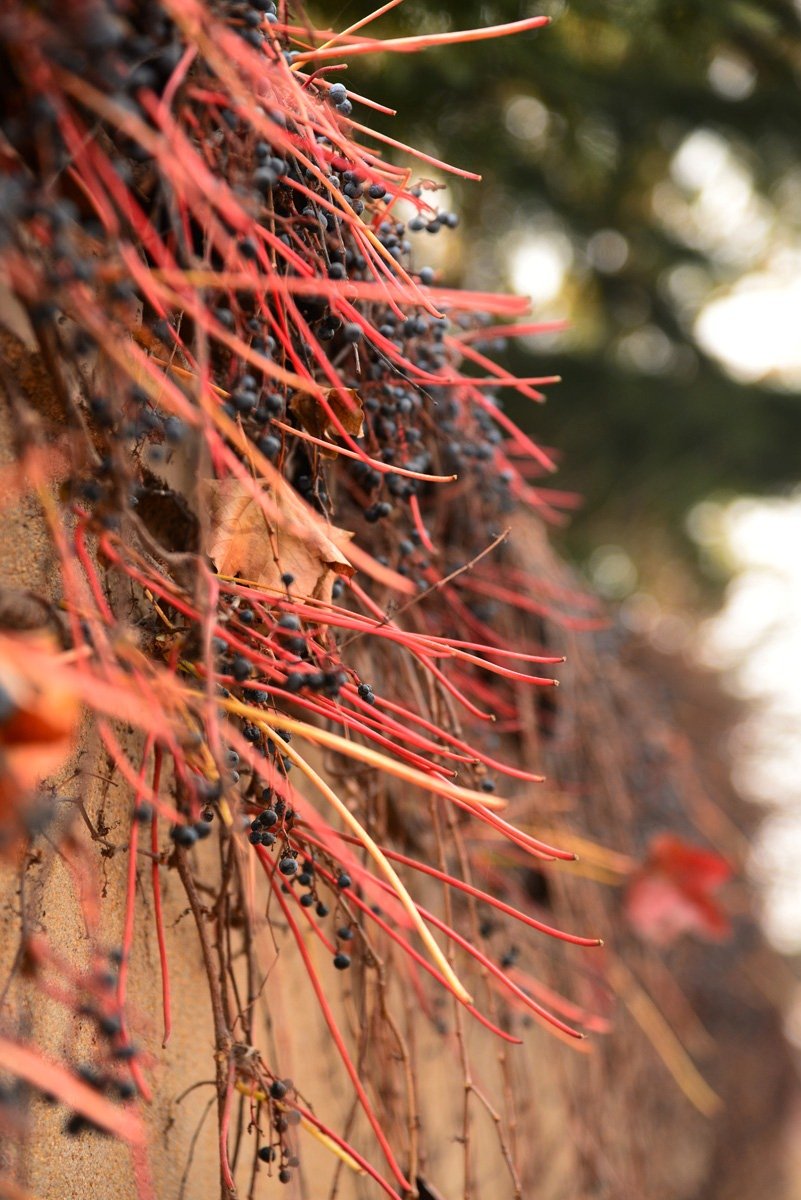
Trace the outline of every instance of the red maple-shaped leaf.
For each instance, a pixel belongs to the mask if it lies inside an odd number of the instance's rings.
[[[712,895],[731,877],[731,868],[728,862],[716,853],[699,848],[671,834],[662,834],[652,839],[647,857],[628,889],[625,901],[625,910],[630,923],[641,937],[658,945],[669,945],[684,933],[691,933],[707,939],[720,940],[730,933],[730,921]]]

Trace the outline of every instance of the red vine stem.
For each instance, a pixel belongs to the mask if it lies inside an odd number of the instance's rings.
[[[409,1193],[412,1189],[396,1161],[380,1123],[375,1114],[355,1066],[350,1057],[319,978],[313,966],[309,952],[297,923],[281,891],[281,886],[271,870],[272,862],[264,847],[256,847],[256,851],[269,878],[275,895],[291,930],[325,1020],[346,1070],[352,1082],[366,1116],[380,1145],[389,1166],[404,1191]]]
[[[130,829],[126,900],[122,946],[122,958],[119,968],[117,991],[117,1000],[122,1027],[121,1036],[125,1043],[130,1043],[125,1012],[127,986],[134,929],[137,868],[137,858],[139,835],[139,823],[136,817],[132,816]],[[129,1065],[131,1074],[140,1093],[147,1102],[152,1101],[152,1094],[136,1059],[131,1059]],[[134,794],[133,807],[135,808],[140,801],[147,760],[153,745],[153,736],[149,735],[145,743],[137,787]]]
[[[602,939],[585,937],[564,932],[535,919],[492,895],[460,879],[398,852],[382,847],[382,851],[388,858],[435,878],[484,902],[538,931],[563,941],[583,947],[598,947],[604,944]],[[345,833],[338,831],[336,836],[350,844],[359,845],[358,839]]]
[[[159,952],[161,975],[164,1032],[162,1046],[166,1047],[170,1037],[172,1028],[170,983],[163,916],[163,908],[160,883],[159,839],[158,828],[158,813],[154,810],[151,823],[152,879],[153,902]],[[154,751],[153,783],[152,788],[154,794],[158,794],[160,783],[162,760],[162,749],[157,744]]]

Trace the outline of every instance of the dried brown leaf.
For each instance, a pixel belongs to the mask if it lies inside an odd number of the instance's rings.
[[[261,504],[239,480],[207,481],[205,488],[210,524],[208,553],[220,574],[245,578],[266,587],[281,589],[281,575],[288,573],[294,575],[293,592],[330,603],[333,584],[337,575],[351,577],[355,570],[343,552],[348,546],[353,534],[329,524],[309,507],[284,480],[277,476],[269,483],[259,481]]]
[[[290,402],[290,408],[306,431],[316,437],[325,440],[332,440],[338,436],[339,431],[331,421],[327,413],[317,399],[304,393],[296,392]],[[325,394],[327,403],[348,434],[355,437],[361,436],[363,432],[363,405],[358,392],[352,389],[331,389]],[[335,452],[320,448],[320,452],[326,456],[333,456]],[[348,403],[343,399],[342,394],[343,390],[348,397]]]

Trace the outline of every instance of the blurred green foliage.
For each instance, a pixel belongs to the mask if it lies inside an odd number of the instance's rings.
[[[746,386],[733,380],[698,344],[693,327],[703,305],[743,274],[765,268],[775,252],[801,242],[801,9],[790,0],[522,0],[407,0],[373,27],[384,37],[504,23],[545,11],[554,19],[545,30],[490,42],[434,49],[416,55],[384,54],[353,60],[347,85],[398,110],[396,118],[367,115],[364,121],[458,165],[483,173],[483,184],[448,182],[463,223],[457,233],[448,233],[444,276],[473,286],[508,286],[511,279],[509,231],[560,247],[565,273],[562,289],[535,305],[538,317],[567,316],[573,329],[567,336],[510,347],[506,359],[526,375],[554,371],[565,378],[542,411],[507,404],[538,437],[563,451],[561,486],[575,486],[587,500],[572,529],[572,549],[581,555],[600,525],[626,545],[650,526],[678,529],[687,508],[704,495],[773,490],[798,480],[799,397],[777,386]],[[321,6],[323,20],[340,29],[369,13],[376,4],[353,0]],[[703,185],[676,170],[677,155],[698,129],[712,135],[694,145],[693,169]],[[418,234],[418,263],[433,248]],[[703,195],[706,174],[719,193]]]

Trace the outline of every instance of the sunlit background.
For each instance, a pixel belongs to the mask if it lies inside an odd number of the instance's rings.
[[[764,927],[771,941],[786,954],[801,953],[801,544],[801,493],[779,498],[741,497],[724,503],[710,499],[697,503],[687,514],[686,527],[708,567],[731,576],[720,611],[699,626],[661,608],[657,598],[639,591],[637,565],[623,546],[603,545],[591,554],[587,565],[594,582],[610,599],[623,599],[623,618],[661,650],[695,653],[705,665],[724,672],[725,685],[747,704],[748,715],[730,738],[735,783],[744,797],[766,806],[766,817],[752,857],[752,869],[764,895]],[[700,267],[677,266],[664,282],[674,301],[692,320],[696,341],[735,378],[793,392],[801,390],[801,243],[796,224],[801,202],[801,176],[788,177],[777,191],[772,206],[756,193],[750,168],[718,132],[701,128],[687,135],[671,159],[669,176],[653,188],[654,211],[672,233],[724,265],[730,277],[724,287],[715,287]],[[515,287],[556,315],[571,316],[565,293],[575,276],[575,258],[570,241],[559,230],[521,233],[512,242],[509,272]],[[642,323],[618,344],[618,354],[646,372],[668,371],[678,351],[657,327]],[[754,77],[743,61],[721,56],[710,65],[710,84],[736,99],[754,89]],[[587,253],[600,271],[620,271],[629,253],[625,236],[616,230],[599,230],[588,242]],[[526,113],[539,131],[548,117],[519,97],[507,106],[506,123],[514,133]]]
[[[704,500],[689,510],[686,526],[708,564],[731,575],[720,612],[697,627],[673,613],[664,612],[655,598],[637,591],[638,568],[623,546],[600,546],[589,557],[588,568],[595,584],[612,599],[625,598],[623,617],[662,650],[695,652],[706,665],[724,672],[725,685],[748,704],[749,714],[732,734],[731,749],[735,782],[744,797],[765,805],[767,814],[751,865],[764,894],[764,925],[769,938],[783,953],[801,953],[801,528],[801,493],[779,499],[738,498],[727,503]],[[731,277],[724,287],[714,287],[700,267],[676,267],[664,282],[674,301],[691,317],[697,342],[735,378],[791,391],[801,391],[801,244],[796,225],[801,202],[801,176],[788,177],[776,192],[773,207],[755,192],[752,172],[722,136],[703,127],[688,134],[672,157],[669,176],[653,188],[653,210],[673,234],[725,265]],[[508,269],[515,287],[555,314],[571,316],[565,293],[575,274],[575,257],[569,239],[555,229],[515,235]],[[644,322],[618,343],[619,356],[654,374],[669,370],[677,351],[659,329]],[[756,80],[744,61],[721,56],[710,64],[710,84],[735,99],[750,93]],[[625,236],[616,230],[599,230],[588,242],[587,253],[600,271],[620,271],[629,253]],[[517,98],[507,106],[506,123],[512,132],[540,137],[548,115],[528,99]]]
[[[735,780],[745,796],[767,806],[768,813],[753,855],[753,869],[765,893],[765,929],[777,947],[788,953],[801,952],[801,872],[797,869],[801,847],[801,567],[801,499],[800,495],[780,500],[739,499],[726,506],[702,504],[691,514],[692,531],[709,553],[727,556],[735,573],[721,612],[702,626],[699,637],[701,655],[710,665],[725,669],[729,686],[749,704],[749,714],[731,736]]]

